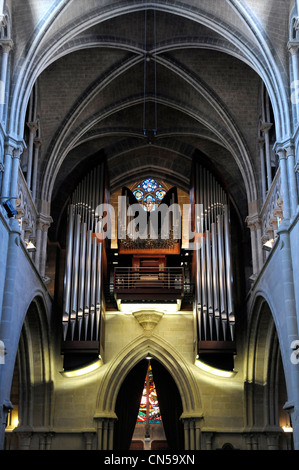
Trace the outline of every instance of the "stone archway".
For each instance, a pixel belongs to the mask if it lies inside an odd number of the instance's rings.
[[[276,449],[288,446],[286,437],[282,431],[282,427],[289,423],[289,418],[284,406],[287,401],[287,395],[286,384],[282,362],[278,336],[272,313],[269,304],[262,296],[258,296],[254,304],[250,333],[248,342],[247,359],[247,375],[245,384],[246,414],[246,428],[252,432],[249,445],[250,449],[257,449],[262,446]],[[261,429],[268,430],[267,437],[267,442],[262,442],[266,438],[258,433]]]
[[[115,411],[116,400],[122,383],[127,375],[133,368],[138,363],[150,352],[151,356],[157,359],[169,373],[173,378],[181,397],[183,412],[180,419],[184,421],[185,449],[191,449],[199,448],[200,425],[203,417],[201,401],[198,389],[192,372],[183,358],[167,342],[153,335],[150,337],[140,337],[128,345],[113,362],[109,366],[99,389],[96,410],[94,418],[97,423],[98,450],[113,449],[113,431],[114,423],[117,418]]]
[[[37,427],[45,432],[41,433],[42,439],[47,440],[51,424],[51,403],[52,391],[49,340],[45,317],[46,312],[42,297],[36,296],[31,302],[28,308],[21,331],[16,358],[11,391],[12,403],[17,414],[18,424],[13,433],[14,440],[10,439],[9,445],[14,449],[29,449],[34,430]],[[39,448],[44,448],[45,446],[41,441]]]

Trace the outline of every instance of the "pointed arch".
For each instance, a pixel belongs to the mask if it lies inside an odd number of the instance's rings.
[[[247,347],[247,363],[246,380],[245,384],[247,407],[246,422],[247,426],[251,428],[255,426],[270,426],[279,428],[280,422],[284,420],[286,413],[283,409],[283,406],[287,400],[286,382],[283,368],[278,335],[272,312],[268,302],[262,295],[258,295],[255,300],[252,311],[252,316],[251,325]]]
[[[167,342],[153,335],[148,338],[143,336],[138,338],[126,346],[116,359],[109,364],[100,386],[98,393],[95,417],[102,416],[116,418],[115,411],[116,400],[122,383],[127,375],[137,363],[144,359],[149,352],[156,359],[161,363],[170,374],[174,380],[178,389],[182,401],[183,413],[182,417],[186,418],[191,417],[202,417],[202,407],[200,397],[194,376],[183,357]]]
[[[15,367],[17,367],[20,387],[19,392],[19,403],[18,401],[20,430],[21,431],[23,426],[31,426],[36,424],[46,426],[50,426],[51,390],[51,363],[48,332],[46,324],[46,309],[43,300],[40,296],[36,296],[32,300],[27,310],[21,332],[17,354]]]

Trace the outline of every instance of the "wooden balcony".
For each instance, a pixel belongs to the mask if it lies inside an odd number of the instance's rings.
[[[184,294],[184,269],[179,267],[138,267],[116,267],[114,273],[114,292],[116,300],[137,302],[138,301],[175,301],[181,299]]]

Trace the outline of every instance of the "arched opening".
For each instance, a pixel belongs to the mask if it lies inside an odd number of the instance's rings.
[[[46,429],[50,424],[50,412],[51,392],[49,346],[48,340],[43,321],[44,307],[42,300],[36,297],[31,303],[28,309],[21,332],[15,363],[10,396],[13,407],[8,416],[6,435],[5,448],[15,450],[24,448],[23,442],[24,432],[31,427],[37,426]]]
[[[179,450],[184,448],[183,426],[180,420],[183,411],[181,398],[177,387],[174,380],[170,374],[157,359],[152,359],[150,361],[157,393],[157,397],[161,414],[166,440],[156,438],[160,435],[153,430],[147,436],[142,434],[146,427],[141,425],[138,430],[137,418],[143,390],[148,368],[148,360],[144,359],[137,364],[127,375],[119,391],[116,402],[115,411],[118,419],[115,424],[114,431],[114,450],[143,449],[148,449],[155,450],[160,449]],[[149,445],[145,446],[145,439],[149,440]]]
[[[272,444],[281,449],[291,449],[293,445],[292,440],[292,431],[290,417],[287,411],[284,407],[288,399],[285,377],[277,332],[271,310],[265,299],[260,296],[256,302],[254,311],[248,356],[247,408],[247,424],[252,430],[267,428],[273,433],[269,440],[273,440]],[[257,445],[261,447],[263,438],[261,435]]]

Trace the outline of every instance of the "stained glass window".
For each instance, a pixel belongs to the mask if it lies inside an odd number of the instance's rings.
[[[152,178],[148,178],[133,186],[133,193],[137,201],[141,203],[146,211],[150,212],[155,210],[157,205],[162,201],[166,194],[166,190],[160,182]]]
[[[133,193],[134,195],[138,201],[143,198],[144,194],[140,189],[136,189]]]
[[[158,186],[156,181],[153,179],[147,179],[143,181],[142,186],[145,191],[150,192],[154,191],[157,187]]]
[[[144,387],[137,419],[137,423],[157,424],[161,424],[162,420],[156,391],[151,365],[149,364],[147,375],[145,380]]]

